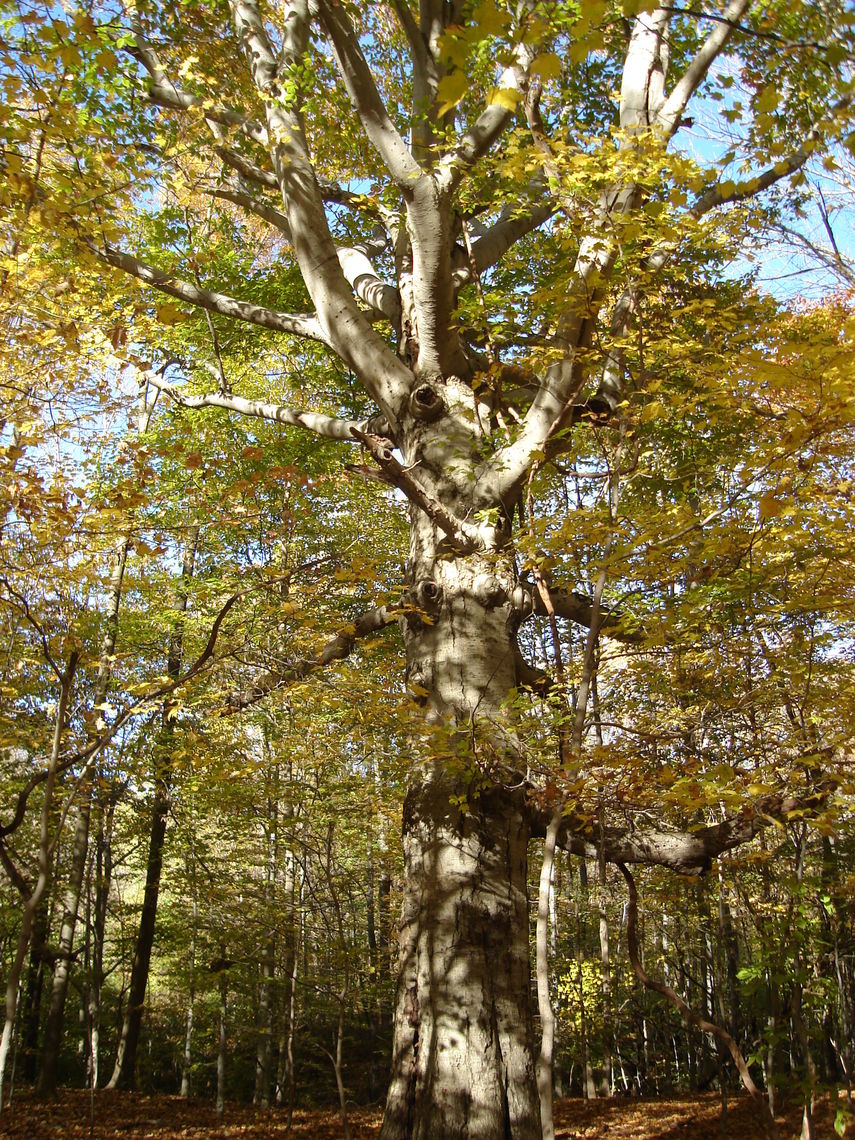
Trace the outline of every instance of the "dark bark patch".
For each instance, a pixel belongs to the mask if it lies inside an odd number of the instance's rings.
[[[441,396],[433,385],[426,383],[422,383],[412,391],[409,401],[410,412],[414,419],[427,423],[433,422],[440,417],[445,409],[444,403]]]

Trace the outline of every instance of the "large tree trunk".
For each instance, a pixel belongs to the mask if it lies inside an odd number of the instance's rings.
[[[492,790],[463,808],[449,802],[455,786],[438,776],[409,793],[405,809],[405,892],[392,1078],[381,1140],[476,1140],[540,1140],[540,1115],[535,1075],[532,1024],[529,1005],[530,979],[526,885],[528,831],[523,813],[513,797]]]
[[[500,726],[508,720],[500,705],[515,684],[513,569],[508,556],[425,559],[429,546],[416,522],[411,566],[412,594],[422,613],[410,617],[406,634],[411,688],[426,701],[428,718],[439,725],[432,752],[406,796],[403,826],[405,879],[392,1074],[381,1140],[540,1140],[540,1115],[535,1073],[530,995],[529,924],[526,892],[528,825],[515,765],[512,740]]]

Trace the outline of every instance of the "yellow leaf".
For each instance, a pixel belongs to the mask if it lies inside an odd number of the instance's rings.
[[[520,92],[514,89],[508,88],[492,88],[487,99],[487,105],[497,104],[510,111],[514,111],[521,97]]]
[[[763,494],[758,503],[760,519],[763,521],[773,518],[781,514],[786,504],[785,500],[778,498],[774,492],[769,491]]]
[[[469,85],[465,72],[458,70],[443,77],[440,81],[437,88],[437,97],[441,101],[438,111],[438,115],[442,116],[455,107],[465,95]]]
[[[761,91],[756,100],[755,104],[755,108],[758,113],[768,113],[775,110],[778,106],[780,101],[780,93],[776,86],[770,85]]]
[[[163,324],[169,326],[173,325],[188,319],[188,315],[175,304],[170,301],[161,305],[156,306],[156,311],[157,319]]]
[[[499,35],[503,34],[511,22],[511,18],[508,12],[498,8],[493,0],[484,0],[474,9],[473,16],[474,22],[482,36]]]
[[[558,77],[561,73],[561,61],[555,52],[549,52],[537,55],[532,62],[530,70],[532,75],[536,75],[545,80]]]

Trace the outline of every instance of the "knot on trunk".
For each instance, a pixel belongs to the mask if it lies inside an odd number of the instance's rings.
[[[518,583],[513,589],[511,593],[511,603],[520,621],[522,621],[529,617],[534,611],[534,599],[530,590]]]
[[[417,583],[414,587],[412,593],[414,601],[420,610],[428,614],[436,614],[441,606],[443,595],[443,587],[431,579],[426,579]]]
[[[471,590],[472,596],[486,608],[493,608],[505,604],[508,599],[507,590],[500,580],[490,573],[480,573],[473,578]]]
[[[409,398],[409,406],[410,412],[414,419],[424,422],[431,422],[437,419],[444,411],[444,403],[439,393],[431,383],[420,383],[412,392]]]

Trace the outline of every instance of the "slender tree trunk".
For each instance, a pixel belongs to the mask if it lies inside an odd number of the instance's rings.
[[[220,973],[219,986],[219,1012],[218,1035],[216,1112],[219,1121],[223,1120],[225,1108],[225,1093],[227,1041],[228,991],[228,968],[223,968]],[[226,961],[226,944],[221,944],[221,960]]]
[[[275,1101],[277,1105],[288,1104],[290,1122],[294,1102],[289,1098],[293,1085],[293,1052],[296,1010],[296,988],[299,960],[301,901],[297,870],[297,861],[289,845],[284,854],[284,882],[283,897],[290,912],[290,924],[286,935],[284,976],[287,980],[287,997],[280,1015],[280,1025],[276,1076]]]
[[[297,1003],[297,982],[303,931],[302,882],[299,876],[297,861],[290,851],[286,864],[289,872],[289,878],[292,922],[287,960],[289,967],[286,972],[288,976],[288,1002],[286,1020],[280,1045],[280,1054],[276,1098],[277,1104],[285,1103],[287,1107],[287,1126],[290,1131],[295,1103],[296,1085],[294,1046],[296,1035]]]
[[[18,1025],[20,1013],[21,995],[21,980],[19,979],[17,1002],[15,1014],[15,1019],[12,1026],[12,1052],[8,1100],[8,1104],[11,1105],[14,1095],[16,1071],[18,1055]]]
[[[41,1062],[36,1088],[37,1095],[44,1098],[55,1095],[58,1065],[62,1039],[65,1002],[72,963],[73,941],[80,903],[82,886],[88,854],[89,826],[92,785],[88,783],[82,790],[83,800],[80,804],[72,847],[70,875],[64,896],[64,909],[60,933],[57,959],[55,964],[41,1054]]]
[[[255,1087],[253,1097],[253,1103],[266,1107],[270,1106],[272,1077],[271,1066],[272,1058],[273,992],[275,957],[275,941],[271,938],[265,941],[261,970],[258,1003]]]
[[[48,937],[48,907],[47,898],[43,896],[34,920],[30,944],[26,983],[24,987],[21,1016],[22,1033],[21,1052],[21,1067],[24,1080],[33,1083],[37,1073],[39,1034],[41,1021],[42,1000],[46,973],[45,945]]]
[[[191,849],[190,863],[189,867],[192,897],[192,912],[189,951],[189,976],[187,1010],[185,1022],[185,1033],[180,1090],[179,1095],[183,1098],[189,1097],[191,1089],[191,1073],[195,996],[196,968],[196,941],[198,922],[198,899],[195,854]]]
[[[122,1026],[114,1069],[108,1088],[132,1087],[135,1079],[136,1061],[154,937],[169,801],[169,795],[164,779],[160,776],[156,786],[151,818],[144,896],[135,948],[127,1005]]]
[[[610,956],[608,914],[606,904],[607,900],[606,867],[605,859],[601,858],[599,862],[598,893],[600,956],[601,968],[601,991],[603,1002],[603,1039],[604,1047],[603,1072],[599,1092],[604,1097],[611,1097],[613,1090],[613,1058],[614,1028],[612,1008]]]
[[[581,1056],[582,1082],[583,1094],[586,1100],[596,1099],[597,1093],[590,1056],[590,1042],[588,1008],[584,985],[584,965],[587,954],[586,947],[587,942],[584,917],[587,912],[589,899],[587,862],[582,857],[579,861],[579,886],[576,899],[576,956],[577,978],[577,997],[580,1027],[579,1043]]]
[[[791,1006],[791,1018],[801,1056],[804,1078],[803,1116],[800,1140],[814,1140],[815,1134],[813,1117],[817,1072],[807,1025],[805,1019],[803,998],[804,990],[803,980],[807,967],[802,936],[799,932],[795,959]],[[796,879],[802,888],[807,850],[807,828],[803,826],[797,841],[796,854]],[[799,902],[804,906],[804,895],[801,891]]]
[[[556,806],[547,829],[539,885],[536,937],[536,960],[538,1007],[541,1021],[541,1044],[537,1070],[543,1140],[554,1140],[553,1106],[554,1076],[554,1053],[556,1021],[549,990],[549,963],[547,933],[551,902],[554,898],[554,873],[557,836],[562,823],[566,798],[562,797]],[[605,581],[605,571],[600,572],[595,586],[591,625],[586,641],[580,681],[573,700],[574,720],[572,733],[568,739],[564,726],[558,729],[559,753],[563,769],[581,761],[588,702],[595,683],[599,612]],[[560,641],[555,612],[545,579],[538,570],[536,577],[538,589],[549,617],[557,681],[564,695],[567,690]],[[586,1090],[589,1096],[593,1080],[585,1047],[585,1070]],[[584,1040],[584,1004],[580,955],[580,997]],[[613,516],[616,507],[615,486],[613,478],[609,485],[613,493],[611,507]],[[577,953],[582,954],[581,941]]]
[[[615,1023],[612,1007],[610,948],[609,935],[607,865],[603,843],[604,820],[603,797],[606,790],[601,788],[598,809],[599,841],[598,864],[598,898],[601,977],[601,991],[603,1002],[603,1054],[604,1070],[600,1090],[602,1096],[609,1097],[614,1093],[615,1081],[614,1077]],[[591,676],[591,697],[597,745],[602,749],[604,742],[601,721],[596,669]],[[614,507],[612,520],[616,521]]]
[[[351,1140],[351,1135],[347,1110],[346,1094],[343,1077],[343,1048],[345,1019],[350,989],[350,970],[349,949],[345,935],[343,915],[338,891],[333,870],[333,847],[334,825],[331,820],[328,829],[326,848],[323,865],[335,917],[337,938],[342,959],[343,982],[338,997],[338,1014],[334,1056],[329,1054],[333,1064],[339,1100],[340,1112],[345,1140]]]
[[[171,709],[165,708],[161,736],[155,747],[155,790],[152,804],[144,896],[134,954],[128,1000],[119,1041],[114,1069],[107,1088],[132,1087],[135,1081],[137,1053],[154,939],[164,847],[170,801],[170,784],[171,766],[169,755],[174,728],[169,714]],[[167,663],[167,675],[174,680],[179,676],[183,654],[184,615],[188,601],[188,586],[193,574],[199,531],[195,524],[188,535],[176,608],[180,612],[170,642]]]
[[[346,1093],[343,1076],[343,1050],[345,1019],[348,994],[348,988],[346,983],[338,995],[338,1013],[335,1043],[335,1054],[327,1053],[331,1060],[333,1066],[339,1102],[339,1109],[342,1125],[342,1129],[345,1140],[351,1140],[352,1135],[349,1122]]]
[[[98,798],[95,858],[95,892],[94,897],[91,966],[91,977],[89,991],[90,1059],[90,1086],[92,1090],[97,1088],[99,1079],[101,1000],[104,978],[103,966],[107,912],[113,870],[112,851],[112,829],[117,790],[111,789],[107,800]]]
[[[271,1102],[273,1074],[272,1070],[273,1054],[273,1010],[276,955],[276,943],[271,922],[275,907],[276,886],[275,879],[278,836],[278,807],[274,788],[269,786],[266,805],[265,854],[265,922],[270,925],[270,932],[264,944],[258,995],[257,1039],[254,1102],[268,1108]],[[275,775],[268,769],[268,781]]]
[[[554,865],[557,836],[561,821],[561,813],[557,812],[550,821],[545,841],[540,874],[536,936],[536,971],[538,1006],[541,1026],[541,1044],[537,1069],[537,1080],[540,1103],[542,1135],[543,1140],[554,1140],[553,1104],[553,1081],[555,1026],[556,1021],[550,994],[549,948],[548,937],[549,901],[554,895]]]

